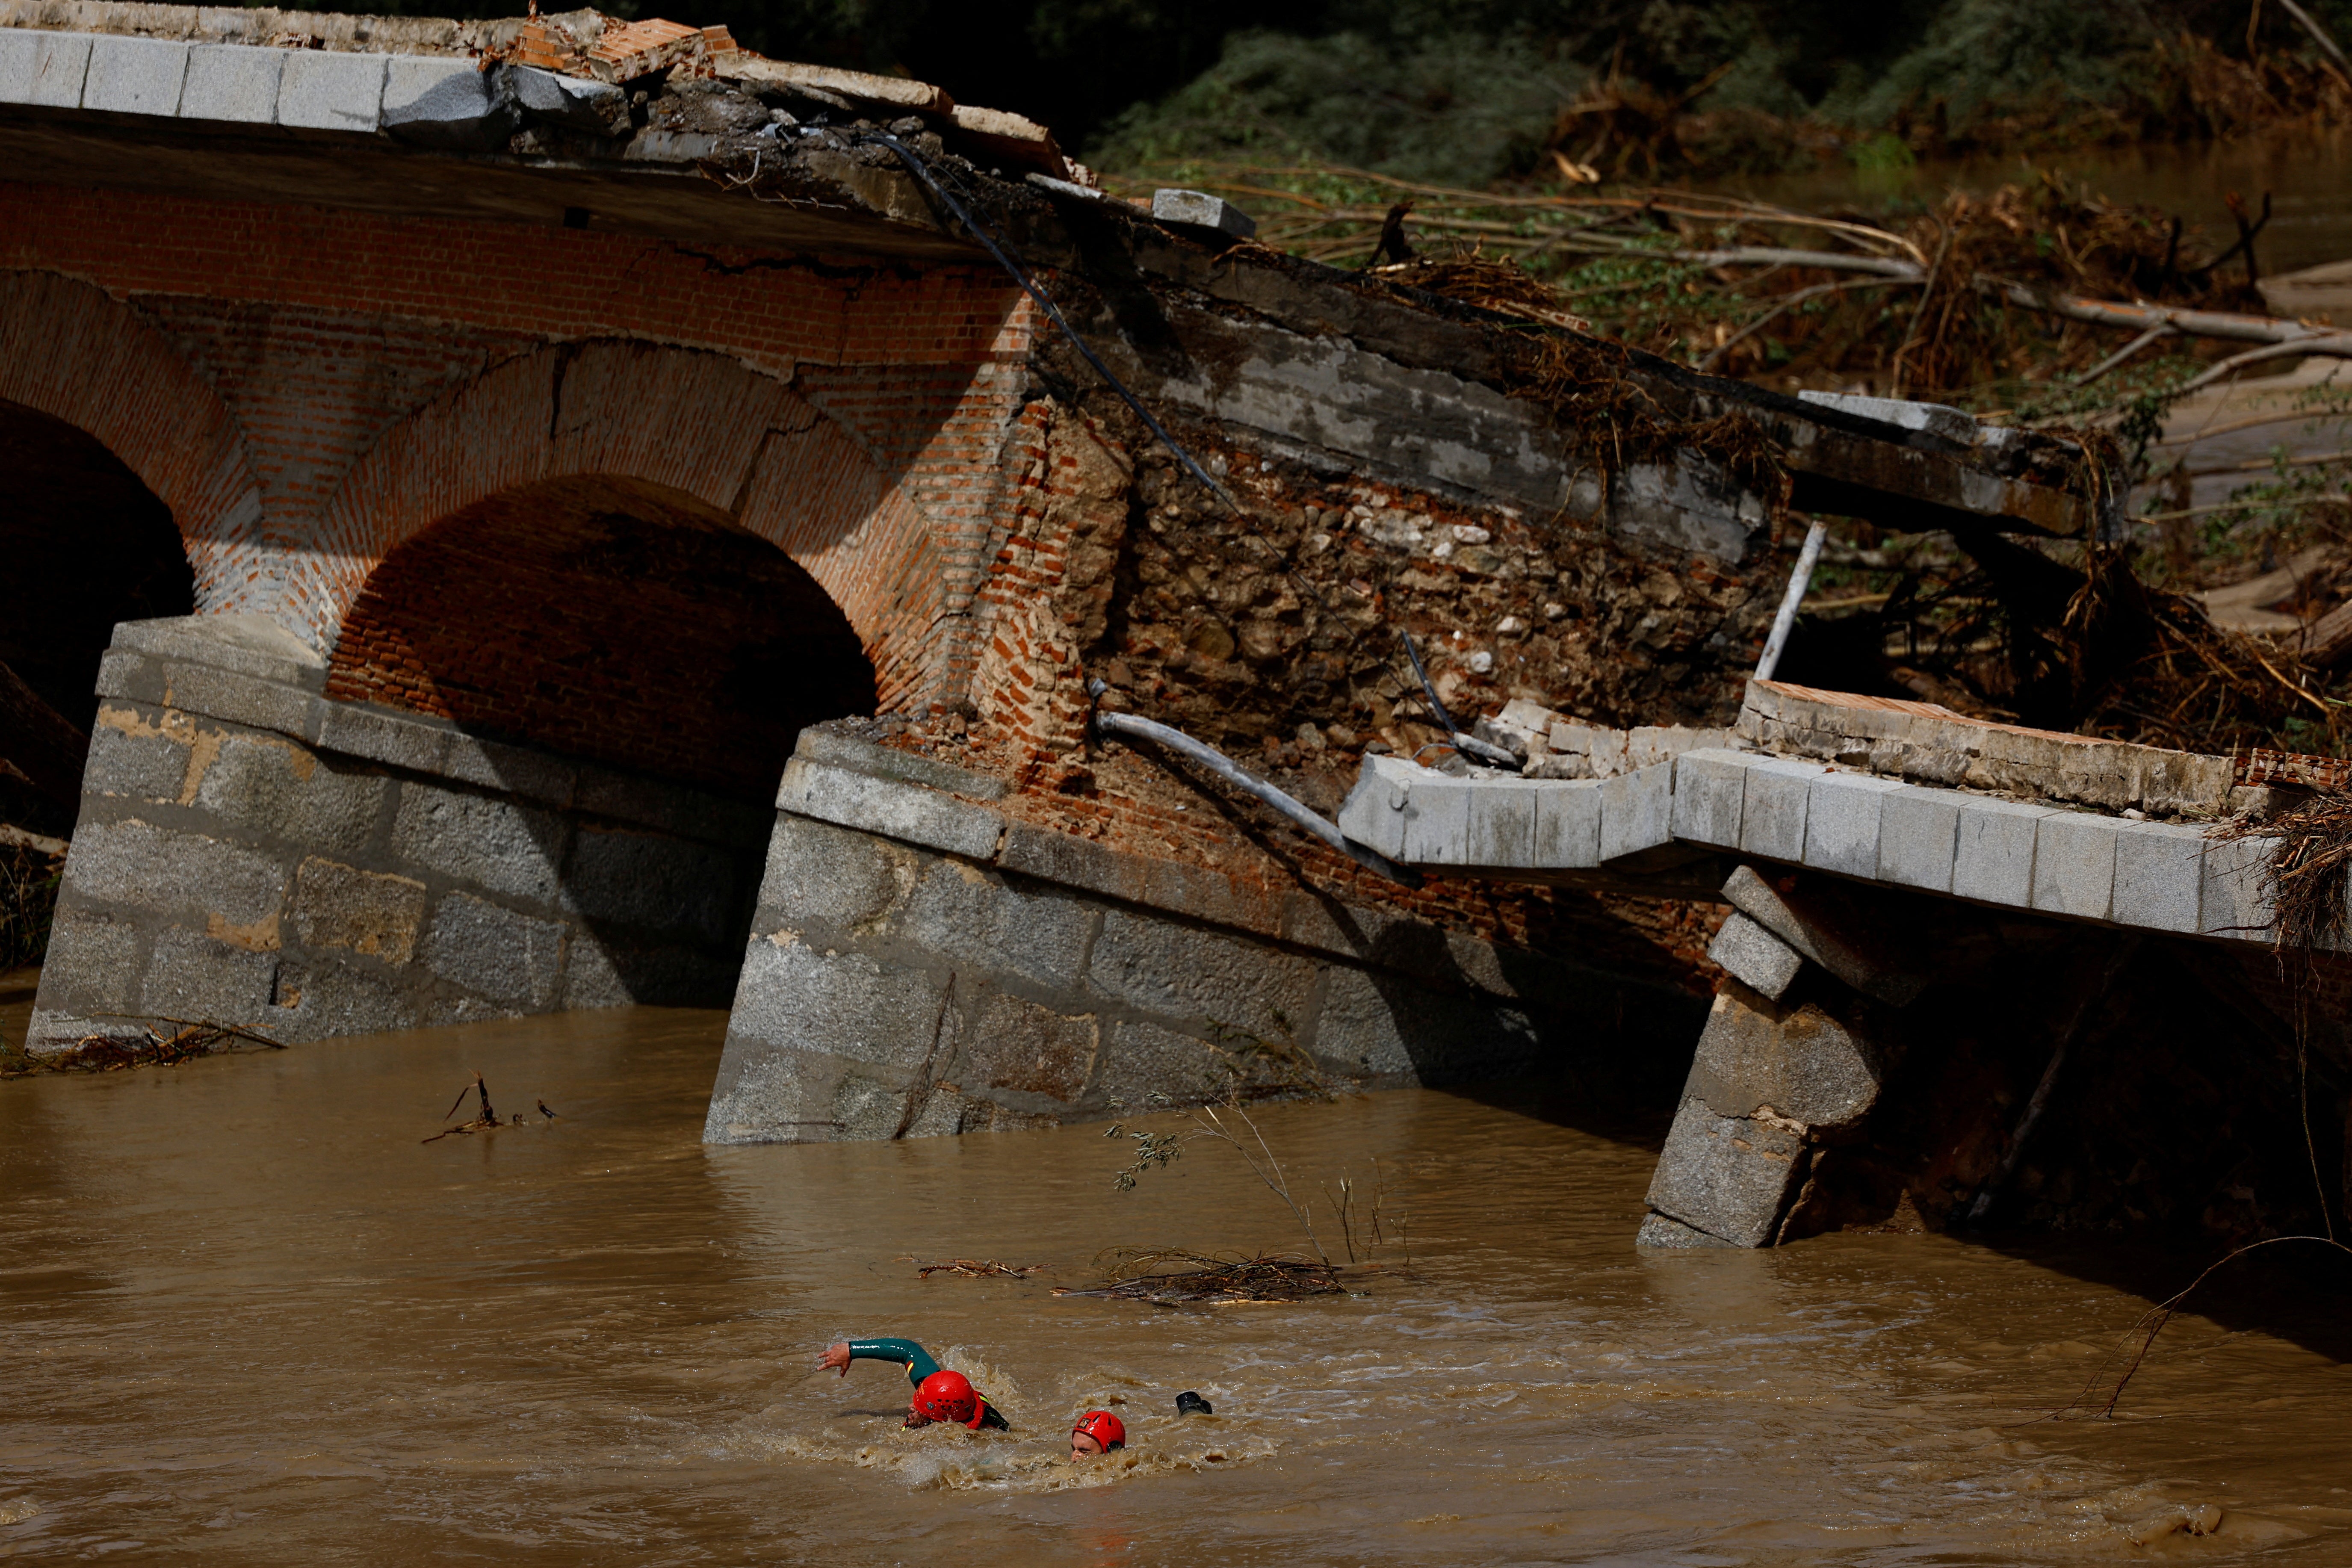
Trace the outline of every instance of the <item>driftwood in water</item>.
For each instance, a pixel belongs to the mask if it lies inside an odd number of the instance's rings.
[[[916,1265],[919,1277],[928,1279],[934,1272],[944,1272],[964,1277],[1003,1277],[1024,1279],[1031,1275],[1051,1270],[1048,1265],[1007,1266],[995,1261],[958,1258],[925,1263],[909,1255],[903,1255],[897,1260]]]

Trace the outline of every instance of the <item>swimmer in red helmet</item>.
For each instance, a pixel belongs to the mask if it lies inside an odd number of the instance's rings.
[[[1094,1410],[1081,1415],[1072,1428],[1070,1435],[1070,1458],[1073,1462],[1124,1448],[1125,1427],[1118,1416],[1106,1410]]]
[[[845,1378],[854,1359],[876,1359],[905,1365],[914,1391],[905,1426],[912,1429],[939,1422],[953,1422],[973,1429],[1010,1430],[1007,1419],[975,1391],[964,1374],[941,1369],[935,1359],[919,1344],[905,1339],[886,1338],[835,1342],[819,1356],[818,1369],[833,1369]]]

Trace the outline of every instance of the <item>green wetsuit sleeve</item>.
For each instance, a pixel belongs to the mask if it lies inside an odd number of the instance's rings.
[[[879,1359],[907,1365],[909,1384],[916,1385],[940,1369],[935,1359],[919,1343],[905,1339],[884,1338],[849,1341],[851,1359]]]

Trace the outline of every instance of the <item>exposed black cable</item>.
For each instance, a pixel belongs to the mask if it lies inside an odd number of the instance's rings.
[[[852,140],[881,145],[897,154],[927,189],[942,203],[1042,310],[1076,349],[1198,482],[1239,514],[1247,515],[1238,500],[1181,445],[1073,328],[1052,300],[964,203],[950,193],[924,159],[895,137],[883,132],[860,132]]]

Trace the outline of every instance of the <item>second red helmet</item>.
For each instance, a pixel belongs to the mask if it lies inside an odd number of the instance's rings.
[[[1124,1447],[1125,1430],[1120,1418],[1108,1411],[1097,1410],[1084,1414],[1072,1427],[1072,1435],[1084,1434],[1093,1438],[1106,1453]]]

